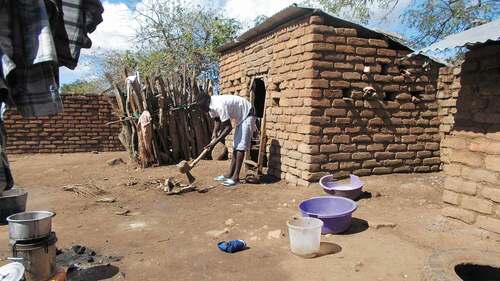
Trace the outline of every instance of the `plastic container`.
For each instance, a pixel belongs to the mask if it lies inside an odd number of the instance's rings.
[[[304,257],[313,257],[320,251],[321,229],[324,223],[320,220],[315,218],[303,217],[301,218],[294,218],[287,222],[289,234],[290,246],[292,253]]]
[[[351,226],[352,214],[357,208],[357,204],[352,200],[347,198],[335,196],[324,196],[322,197],[315,197],[304,201],[300,203],[299,208],[303,216],[317,218],[323,221],[322,234],[336,233],[341,233],[345,231]]]
[[[364,183],[359,179],[359,177],[354,175],[350,175],[350,183],[340,183],[334,179],[332,175],[328,175],[321,178],[319,182],[324,191],[329,194],[337,196],[344,197],[354,200],[358,198],[361,194]]]

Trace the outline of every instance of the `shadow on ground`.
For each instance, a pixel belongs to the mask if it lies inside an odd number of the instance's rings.
[[[320,245],[320,250],[315,257],[316,258],[325,256],[330,255],[336,254],[342,251],[342,247],[339,245],[334,243],[328,242],[321,242]]]
[[[364,231],[368,229],[369,226],[367,221],[363,219],[356,218],[352,218],[352,220],[350,228],[346,231],[342,233],[339,233],[339,235],[347,235],[356,234]]]
[[[363,191],[360,195],[355,201],[357,201],[365,199],[370,199],[372,198],[372,194],[371,192]]]
[[[105,280],[113,277],[119,273],[119,268],[115,266],[111,265],[102,265],[93,267],[74,271],[68,273],[68,281],[94,281]]]

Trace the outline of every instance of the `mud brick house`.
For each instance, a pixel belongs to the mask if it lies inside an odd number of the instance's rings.
[[[441,68],[438,86],[439,115],[442,121],[440,131],[443,138],[441,145],[443,168],[446,174],[445,189],[443,193],[443,201],[447,204],[441,214],[493,232],[500,233],[500,81],[500,32],[498,28],[500,20],[466,31],[444,40],[436,46],[430,46],[429,49],[462,46],[466,45],[469,49],[461,66],[449,68]]]
[[[243,34],[235,41],[221,46],[220,76],[221,94],[232,94],[248,97],[254,104],[259,118],[266,109],[268,173],[286,180],[292,184],[307,185],[330,173],[340,177],[351,173],[363,175],[436,171],[440,169],[440,139],[436,85],[438,73],[438,64],[421,55],[410,59],[404,57],[413,52],[396,37],[339,19],[319,10],[291,6]]]

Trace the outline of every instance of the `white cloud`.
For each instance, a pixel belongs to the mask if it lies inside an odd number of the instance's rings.
[[[95,59],[100,52],[110,50],[126,50],[132,48],[133,40],[135,32],[135,28],[134,11],[128,7],[123,3],[112,3],[104,0],[103,5],[104,9],[103,18],[103,22],[99,24],[94,32],[88,35],[92,41],[92,49],[82,49],[78,65],[74,70],[70,70],[64,67],[60,69],[60,78],[62,84],[69,83],[79,79],[84,80],[91,78],[95,78],[99,72],[99,66]]]
[[[129,8],[125,3],[112,3],[105,1],[103,3],[104,10],[102,23],[98,25],[96,31],[89,35],[93,43],[92,48],[124,50],[131,48],[135,32],[135,18],[134,11]]]

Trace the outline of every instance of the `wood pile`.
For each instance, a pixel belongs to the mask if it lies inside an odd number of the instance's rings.
[[[135,161],[143,167],[155,165],[175,164],[183,160],[188,160],[196,157],[210,141],[213,125],[208,115],[200,110],[196,104],[198,97],[204,94],[212,95],[213,88],[210,81],[206,80],[200,83],[193,75],[187,75],[185,70],[182,74],[176,74],[165,77],[158,76],[153,79],[148,78],[138,79],[139,75],[131,76],[125,71],[127,90],[121,89],[116,83],[113,88],[115,97],[109,99],[115,113],[122,125],[119,139],[129,153],[131,159]]]

